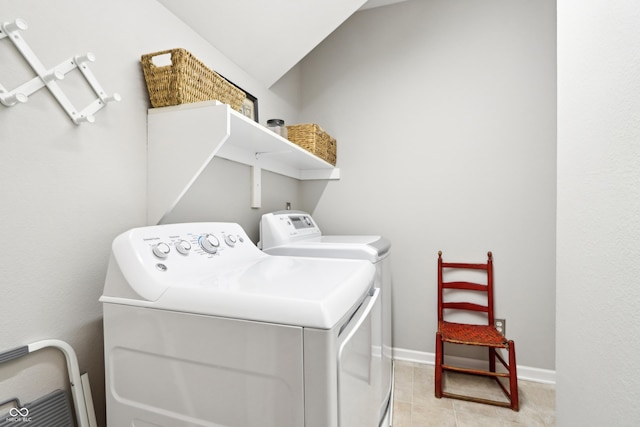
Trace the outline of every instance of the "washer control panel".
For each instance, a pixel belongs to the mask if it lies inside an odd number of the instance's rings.
[[[112,256],[115,263],[110,263],[109,270],[122,272],[108,277],[104,297],[126,294],[122,289],[129,286],[142,300],[155,301],[169,288],[182,287],[199,287],[206,283],[227,283],[228,279],[243,266],[252,265],[270,256],[259,250],[249,238],[240,225],[233,223],[202,223],[169,224],[135,228],[123,233],[115,238],[112,247]]]
[[[135,260],[150,270],[176,274],[184,274],[192,277],[203,274],[219,273],[230,266],[265,255],[253,244],[239,224],[229,223],[186,223],[184,224],[170,224],[136,228],[122,234],[114,240],[113,251],[124,269]]]
[[[170,255],[175,254],[186,257],[193,255],[210,256],[218,254],[220,250],[234,248],[239,244],[243,244],[246,240],[245,236],[231,232],[223,231],[214,232],[210,231],[200,233],[196,232],[188,232],[184,234],[177,233],[165,235],[156,231],[156,235],[145,237],[141,240],[146,243],[151,253],[158,259],[167,259]]]

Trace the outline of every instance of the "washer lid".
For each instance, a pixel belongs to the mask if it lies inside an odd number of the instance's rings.
[[[265,254],[256,247],[237,223],[186,223],[159,225],[132,229],[118,236],[114,240],[103,295],[100,300],[106,303],[115,303],[190,313],[327,329],[332,327],[355,306],[361,302],[371,287],[374,279],[375,269],[371,263],[360,260],[339,260],[293,257],[276,257]]]
[[[391,242],[382,236],[370,235],[329,235],[319,237],[311,238],[275,247],[264,249],[264,252],[273,255],[300,256],[333,258],[356,259],[366,260],[373,263],[377,262],[388,254],[391,246]]]
[[[315,258],[265,256],[253,263],[239,267],[235,271],[222,274],[210,274],[205,277],[188,279],[171,283],[155,301],[147,301],[142,299],[112,296],[102,296],[101,302],[114,303],[191,313],[324,329],[330,329],[346,314],[362,300],[372,286],[375,270],[371,263],[357,260],[335,260]]]

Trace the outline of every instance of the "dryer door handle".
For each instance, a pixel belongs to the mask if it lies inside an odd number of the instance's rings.
[[[359,331],[364,321],[368,319],[379,297],[380,289],[375,288],[372,295],[369,300],[366,307],[357,319],[355,325],[349,330],[348,334],[341,342],[339,349],[338,356],[338,360],[340,360],[343,351],[345,347],[349,342],[354,335]],[[343,326],[343,331],[349,329],[351,322],[353,322],[356,316],[353,316],[346,325]]]

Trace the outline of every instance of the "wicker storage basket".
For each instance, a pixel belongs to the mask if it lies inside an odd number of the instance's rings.
[[[287,135],[289,140],[331,164],[335,166],[337,158],[337,141],[328,134],[317,124],[309,123],[311,124],[300,124],[287,126]]]
[[[151,103],[153,107],[160,107],[211,100],[216,100],[230,105],[234,110],[239,110],[246,96],[243,91],[234,86],[209,68],[185,49],[172,49],[149,54],[141,55],[141,61]],[[156,66],[153,62],[153,57],[170,53],[172,65]]]

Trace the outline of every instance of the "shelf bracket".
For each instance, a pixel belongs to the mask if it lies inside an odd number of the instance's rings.
[[[251,168],[251,175],[250,179],[251,183],[251,189],[250,193],[251,201],[251,208],[261,208],[261,192],[262,184],[261,179],[262,171],[261,167],[253,165]]]

